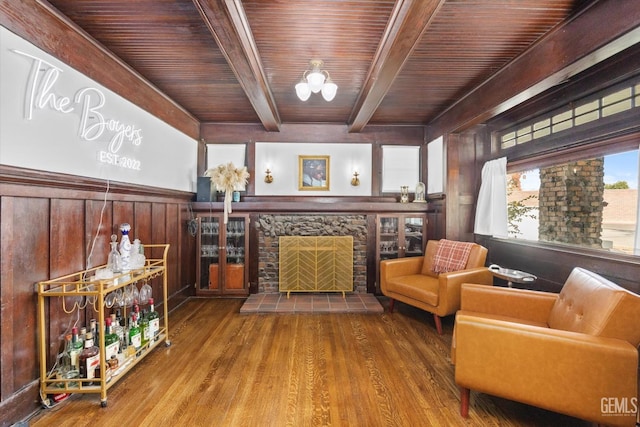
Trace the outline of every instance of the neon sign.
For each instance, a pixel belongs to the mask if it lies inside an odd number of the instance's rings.
[[[72,97],[57,94],[55,90],[59,77],[63,70],[51,63],[30,54],[16,50],[12,51],[32,60],[24,102],[24,115],[27,120],[33,120],[35,111],[48,109],[63,114],[78,114],[80,118],[78,129],[78,136],[85,141],[107,142],[107,150],[98,150],[97,157],[98,162],[133,170],[141,170],[141,163],[138,159],[118,154],[124,145],[139,146],[142,142],[142,130],[134,125],[113,118],[105,117],[102,111],[105,104],[105,94],[97,88],[89,87],[78,90]]]

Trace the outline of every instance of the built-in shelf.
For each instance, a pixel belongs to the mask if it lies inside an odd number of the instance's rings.
[[[246,201],[234,202],[232,205],[233,212],[261,212],[351,212],[363,213],[370,212],[378,213],[393,212],[430,212],[428,203],[414,203],[353,201],[337,198],[328,198],[321,201],[315,200],[281,201]],[[194,202],[193,207],[195,211],[204,212],[208,210],[215,212],[223,210],[223,201],[217,202]]]

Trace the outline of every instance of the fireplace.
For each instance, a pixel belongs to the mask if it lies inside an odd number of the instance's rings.
[[[279,240],[281,236],[351,236],[353,240],[352,256],[353,266],[353,280],[352,290],[356,293],[366,293],[367,273],[366,269],[367,233],[367,220],[365,215],[295,215],[265,214],[259,216],[257,225],[258,231],[259,246],[258,250],[259,266],[258,293],[275,293],[279,292],[280,265],[279,260]]]

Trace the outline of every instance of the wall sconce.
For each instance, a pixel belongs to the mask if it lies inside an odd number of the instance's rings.
[[[264,177],[264,182],[268,184],[272,183],[273,181],[273,176],[271,175],[271,171],[268,167],[265,172],[266,174],[265,179]]]
[[[360,181],[358,177],[359,175],[360,174],[356,171],[354,171],[353,176],[353,177],[351,180],[351,185],[354,186],[358,186],[360,185]]]

